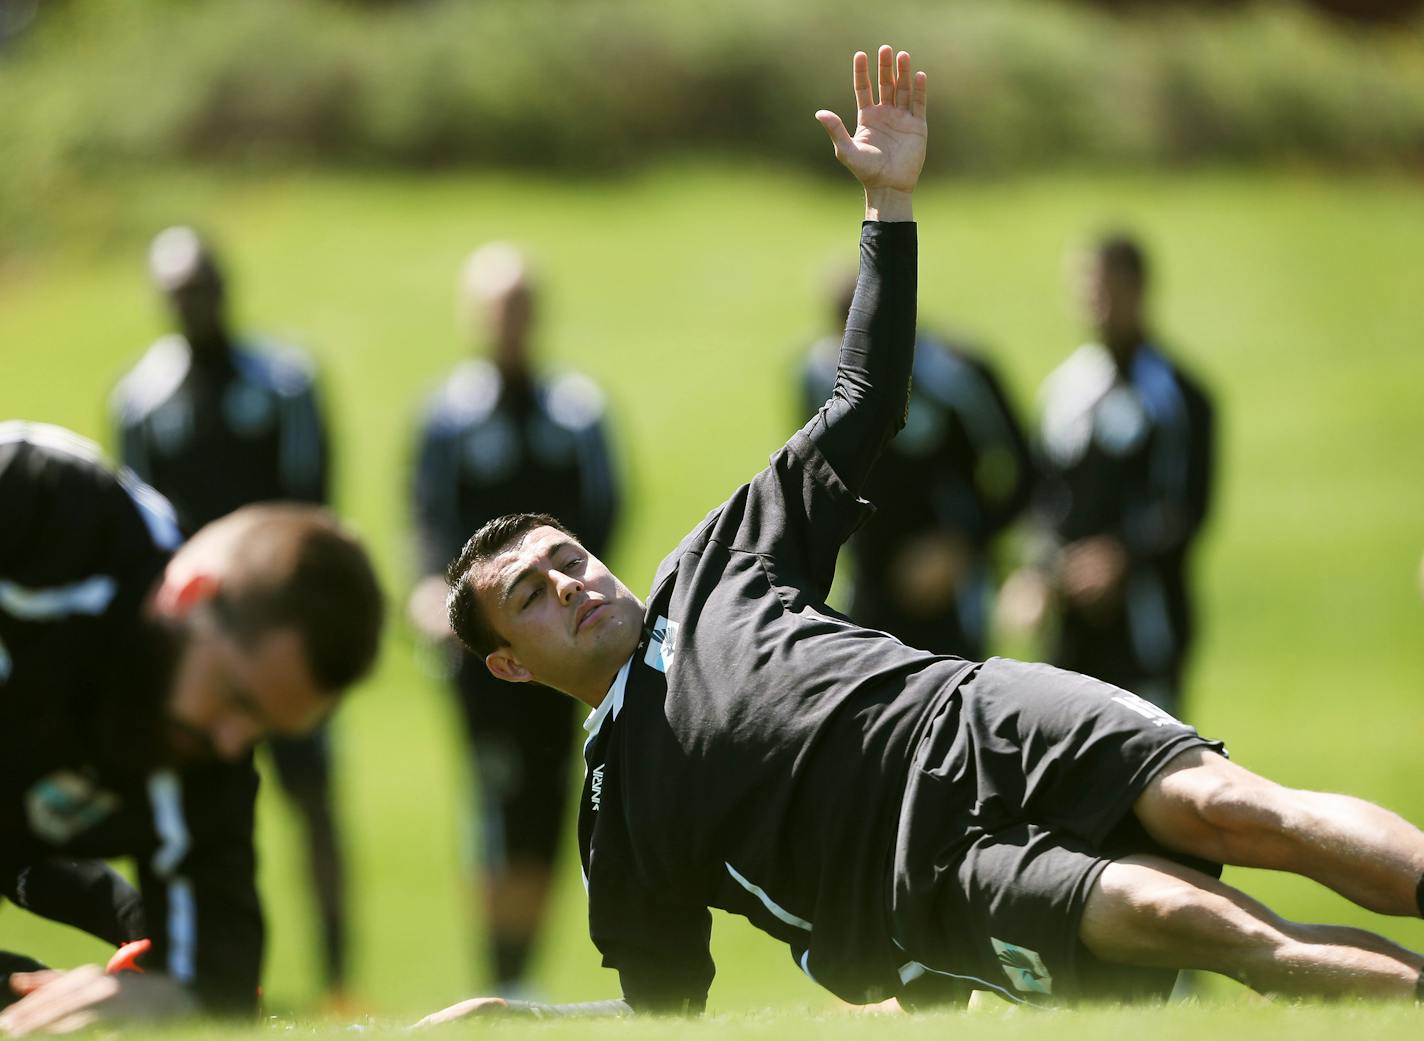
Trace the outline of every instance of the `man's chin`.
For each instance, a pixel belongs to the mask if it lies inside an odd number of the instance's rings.
[[[166,765],[179,768],[213,762],[218,758],[210,742],[203,733],[177,720],[170,719],[165,722],[163,748]]]

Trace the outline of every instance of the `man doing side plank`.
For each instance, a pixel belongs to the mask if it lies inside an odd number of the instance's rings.
[[[866,188],[860,279],[842,343],[834,392],[815,417],[665,558],[644,603],[551,517],[515,514],[481,527],[452,566],[451,624],[500,678],[552,685],[591,706],[579,834],[593,940],[621,980],[624,999],[592,1007],[518,1006],[533,1013],[702,1010],[712,978],[709,907],[742,915],[789,946],[802,970],[841,998],[861,1004],[895,996],[908,1007],[953,1000],[978,987],[1030,1004],[1165,995],[1177,969],[1215,970],[1269,993],[1414,998],[1424,958],[1362,929],[1292,923],[1217,879],[1222,863],[1285,870],[1313,878],[1375,912],[1418,916],[1424,835],[1396,815],[1357,799],[1286,789],[1229,762],[1218,745],[1128,691],[1048,666],[936,656],[851,623],[825,606],[839,547],[871,509],[858,495],[880,449],[904,420],[915,332],[916,233],[910,201],[924,157],[926,86],[905,55],[881,47],[876,102],[866,54],[853,58],[858,125],[853,137],[831,112],[818,113],[842,161]],[[428,1023],[512,1005],[476,998],[429,1017]]]

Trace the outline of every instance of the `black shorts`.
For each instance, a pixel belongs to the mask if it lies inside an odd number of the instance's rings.
[[[901,976],[927,988],[933,978],[998,991],[1013,999],[1045,1004],[1078,999],[1130,1000],[1169,992],[1175,973],[1103,964],[1082,946],[1077,933],[1087,896],[1103,868],[1113,860],[1133,853],[1152,853],[1218,876],[1221,867],[1171,853],[1154,843],[1131,812],[1132,804],[1155,775],[1174,757],[1192,748],[1223,749],[1137,696],[1091,678],[1045,666],[991,658],[966,679],[931,726],[917,752],[903,802],[897,843],[892,915],[896,939],[907,955]]]
[[[457,673],[456,686],[473,754],[480,812],[479,844],[481,857],[491,870],[503,871],[512,860],[529,860],[550,866],[556,857],[572,792],[570,770],[575,754],[573,740],[579,705],[568,696],[533,683],[513,684],[492,677],[482,660],[466,655]]]

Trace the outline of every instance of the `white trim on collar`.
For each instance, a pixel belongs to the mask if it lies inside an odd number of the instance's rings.
[[[585,731],[592,735],[596,735],[606,717],[611,713],[615,719],[620,711],[633,659],[631,655],[621,668],[607,693],[597,709],[592,711],[583,724]]]

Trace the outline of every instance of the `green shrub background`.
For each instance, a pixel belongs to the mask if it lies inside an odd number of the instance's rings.
[[[850,0],[660,0],[447,0],[373,7],[322,0],[244,0],[234,3],[129,0],[44,6],[37,27],[0,54],[0,187],[10,199],[122,162],[239,160],[604,169],[639,164],[655,153],[713,150],[794,163],[818,162],[825,144],[800,130],[818,105],[844,96],[845,66],[826,57],[893,40],[934,76],[932,171],[991,172],[1072,164],[1152,165],[1261,160],[1409,164],[1424,160],[1424,28],[1351,28],[1287,3],[1194,13],[1178,7],[1132,18],[1045,0],[942,0],[914,5],[868,5]]]

